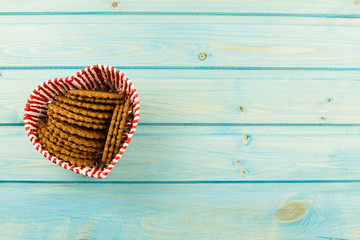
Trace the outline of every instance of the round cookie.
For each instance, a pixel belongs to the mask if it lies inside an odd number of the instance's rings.
[[[57,121],[61,121],[66,122],[69,124],[74,124],[79,126],[80,127],[84,127],[93,129],[97,130],[98,129],[105,129],[107,128],[107,124],[100,124],[96,123],[86,122],[81,121],[72,119],[67,117],[68,116],[62,116],[62,115],[55,112],[51,112],[50,114],[49,112],[49,119],[53,119]]]
[[[104,146],[104,141],[93,139],[89,139],[81,137],[76,135],[72,135],[66,132],[61,131],[60,129],[54,128],[51,126],[48,127],[46,123],[42,124],[40,124],[40,126],[38,130],[39,137],[43,137],[47,138],[51,136],[58,140],[57,141],[62,143],[68,146],[76,151],[91,152],[98,152],[103,150]],[[51,120],[49,120],[49,125],[51,124]]]
[[[49,118],[48,125],[49,129],[52,130],[56,128],[68,133],[68,134],[75,135],[85,138],[93,139],[97,139],[101,140],[106,139],[106,134],[103,132],[98,131],[90,129],[86,129],[76,126],[70,125],[64,122],[55,121],[50,119]]]
[[[50,112],[56,112],[56,113],[71,119],[78,120],[84,122],[94,123],[101,124],[106,124],[107,120],[105,119],[101,119],[94,117],[85,116],[71,112],[58,106],[53,102],[49,104],[48,111],[48,115],[52,113]]]
[[[104,119],[110,119],[112,115],[110,112],[106,111],[100,111],[83,108],[77,106],[73,106],[68,104],[56,101],[57,102],[53,102],[54,104],[60,108],[65,109],[73,113],[88,117]]]
[[[115,130],[116,123],[120,123],[119,122],[120,115],[118,111],[122,111],[123,107],[123,105],[116,105],[113,113],[109,128],[103,153],[102,158],[102,162],[108,163],[107,162],[109,161],[108,157],[109,149],[111,144],[111,140],[112,140],[114,134],[116,134],[116,128]],[[120,109],[121,107],[121,110]]]
[[[113,153],[111,154],[113,155],[107,157],[111,159],[110,160],[116,155],[118,151],[122,140],[122,136],[124,131],[125,126],[127,117],[128,115],[128,111],[130,103],[130,99],[127,99],[124,105],[124,107],[122,113],[121,120],[118,132],[116,138],[115,145],[113,149],[113,151],[109,150],[109,154]]]
[[[116,100],[120,100],[125,98],[125,96],[126,95],[113,92],[109,92],[93,90],[92,90],[73,89],[67,92],[66,95],[78,96],[81,97],[90,98],[109,99]]]
[[[73,100],[64,96],[65,95],[61,95],[56,97],[56,101],[70,105],[79,107],[92,110],[109,111],[113,111],[114,107],[114,105],[101,104],[97,103],[92,103],[79,101]]]
[[[110,92],[99,91],[87,90],[73,89],[68,91],[65,95],[67,97],[71,99],[76,100],[94,103],[118,104],[122,104],[125,97],[125,95],[123,94],[114,93]]]

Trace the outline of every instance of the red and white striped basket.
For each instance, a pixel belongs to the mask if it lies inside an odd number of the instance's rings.
[[[121,157],[125,151],[136,129],[139,119],[140,106],[138,95],[134,86],[128,78],[120,71],[110,66],[102,65],[94,65],[86,68],[78,72],[73,76],[64,78],[56,78],[44,82],[35,89],[33,91],[26,103],[24,118],[25,128],[29,138],[36,149],[52,162],[77,173],[96,178],[105,178]],[[130,98],[129,119],[126,123],[122,141],[123,143],[117,154],[109,165],[101,166],[97,163],[90,167],[78,167],[55,157],[51,154],[39,143],[37,134],[38,124],[41,118],[45,117],[49,102],[53,101],[58,95],[62,95],[71,89],[83,89],[90,90],[103,89],[106,91],[114,90],[119,93],[123,93]]]

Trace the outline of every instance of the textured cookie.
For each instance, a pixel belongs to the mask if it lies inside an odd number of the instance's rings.
[[[85,148],[82,150],[76,148],[70,147],[72,146],[65,143],[68,142],[64,139],[55,137],[54,134],[50,133],[47,128],[43,129],[38,129],[39,136],[42,142],[42,145],[44,142],[44,147],[45,147],[50,144],[55,146],[52,146],[55,151],[59,151],[60,153],[64,153],[57,148],[62,148],[66,150],[74,153],[79,154],[90,157],[94,155],[97,151],[93,151],[92,152],[93,148]]]
[[[113,111],[114,107],[114,105],[110,105],[94,103],[83,102],[79,101],[73,100],[64,96],[65,95],[61,95],[56,97],[56,101],[70,105],[87,109],[105,111]],[[123,103],[124,100],[123,99],[121,103]]]
[[[75,165],[79,167],[89,167],[93,165],[95,161],[92,159],[80,159],[72,157],[62,154],[61,153],[56,151],[49,152],[54,155],[58,158],[62,159],[62,160],[70,162],[73,165]]]
[[[94,153],[102,151],[104,147],[104,141],[84,138],[80,137],[76,135],[71,135],[56,128],[52,129],[50,129],[46,126],[46,122],[39,125],[44,127],[39,127],[38,132],[40,139],[43,137],[47,138],[51,141],[61,143],[62,145],[66,145],[66,149],[71,149],[76,152],[85,152]]]
[[[109,104],[118,105],[123,103],[124,102],[123,100],[111,99],[106,99],[94,98],[90,98],[78,96],[72,95],[70,95],[66,96],[73,100],[82,101],[92,103],[96,103]]]
[[[90,166],[94,164],[94,157],[92,157],[89,159],[78,158],[66,155],[53,149],[51,145],[49,145],[45,138],[39,138],[39,142],[46,148],[48,152],[56,156],[58,159],[62,159],[69,162],[73,165],[76,165],[80,167],[86,167]]]
[[[64,122],[60,122],[49,119],[48,124],[48,126],[49,130],[53,130],[56,128],[57,128],[72,135],[75,134],[81,137],[86,138],[94,139],[98,139],[103,140],[101,139],[106,139],[106,133],[103,132],[90,129],[86,129],[76,126],[72,126]]]
[[[109,92],[99,91],[92,91],[86,90],[74,89],[69,91],[64,95],[67,97],[71,99],[76,100],[95,103],[117,104],[119,104],[123,103],[123,99],[125,98],[124,94],[113,93]]]
[[[62,143],[62,139],[57,138],[52,134],[47,131],[47,128],[43,129],[44,128],[39,128],[38,131],[39,137],[41,141],[41,143],[44,147],[46,146],[46,142],[50,142],[49,141],[62,147],[69,151],[73,151],[73,152],[81,154],[82,153],[88,153],[84,151],[80,151],[79,149],[74,149],[69,146]]]
[[[81,114],[79,115],[95,118],[106,119],[110,119],[112,115],[110,112],[103,111],[99,111],[83,108],[77,106],[73,106],[65,103],[59,102],[55,101],[57,102],[53,102],[54,104],[60,108],[61,108],[76,114]]]
[[[128,111],[130,103],[130,99],[127,99],[124,105],[123,110],[121,114],[121,120],[115,140],[115,144],[112,144],[109,150],[108,157],[108,159],[112,160],[117,153],[118,153],[120,145],[121,145],[122,137],[124,131],[126,120],[128,115]]]
[[[66,117],[69,118],[80,121],[85,122],[101,124],[106,124],[107,120],[94,117],[85,116],[71,112],[58,106],[53,102],[48,105],[48,115],[52,114],[50,113],[52,112],[56,112],[56,113]]]
[[[93,139],[84,138],[76,135],[72,135],[68,133],[64,132],[59,129],[56,128],[48,131],[50,132],[59,138],[61,137],[64,140],[62,141],[68,144],[66,145],[71,145],[71,146],[80,150],[93,151],[101,151],[104,147],[104,142],[103,140]]]
[[[40,120],[38,130],[37,128],[38,139],[41,145],[43,142],[43,136],[46,131],[46,121],[44,120]]]
[[[52,143],[57,145],[58,146],[67,150],[67,151],[71,151],[75,153],[84,155],[89,156],[93,155],[97,152],[102,150],[100,150],[94,151],[93,148],[89,148],[82,150],[72,147],[72,145],[67,144],[68,142],[63,139],[58,139],[55,137],[51,135],[50,135],[46,137],[48,142],[52,142]]]
[[[119,127],[121,122],[122,113],[124,106],[125,105],[121,105],[117,114],[116,118],[116,122],[115,122],[111,138],[110,143],[108,147],[108,152],[106,157],[106,161],[107,163],[111,162],[112,157],[112,153],[115,145],[116,143],[116,139],[118,132]],[[106,148],[106,145],[105,146]]]
[[[39,126],[37,132],[39,135],[39,131],[40,131],[46,128],[47,124],[47,120],[45,119],[41,119],[39,122]]]
[[[108,123],[102,124],[97,123],[85,122],[77,120],[75,120],[66,116],[62,116],[62,115],[55,112],[50,112],[49,110],[48,116],[49,114],[49,119],[53,119],[59,121],[67,122],[69,124],[74,124],[79,126],[80,127],[84,127],[94,129],[100,129],[98,130],[106,129],[108,125]]]
[[[48,151],[53,152],[55,151],[61,153],[59,154],[65,155],[71,157],[82,159],[94,159],[94,154],[86,153],[78,153],[70,150],[70,151],[61,146],[60,146],[55,143],[50,141],[46,138],[43,138],[43,145]]]
[[[67,92],[66,95],[76,96],[88,98],[110,99],[115,100],[121,100],[125,98],[125,96],[126,95],[112,92],[99,91],[95,90],[88,90],[76,89],[72,89]]]
[[[119,124],[121,118],[121,114],[123,107],[123,105],[116,105],[113,113],[109,128],[107,135],[104,149],[102,157],[102,162],[103,162],[107,163],[109,159],[108,158],[109,149],[111,144],[111,140],[112,140],[114,134],[116,134],[116,124]]]

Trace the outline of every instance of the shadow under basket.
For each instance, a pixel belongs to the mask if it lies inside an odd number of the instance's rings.
[[[96,178],[105,178],[122,156],[131,140],[139,120],[139,115],[140,109],[139,98],[135,88],[129,79],[120,71],[110,66],[102,65],[92,65],[78,72],[74,75],[70,77],[52,79],[44,82],[35,89],[33,91],[26,103],[24,118],[25,129],[30,140],[38,151],[52,162],[76,173]],[[94,165],[87,167],[79,167],[71,164],[49,153],[39,142],[37,133],[39,121],[47,116],[48,103],[53,102],[58,95],[63,95],[71,89],[97,90],[114,91],[125,94],[126,97],[130,99],[129,113],[122,137],[122,143],[118,152],[109,164],[104,165],[99,162],[94,163]]]

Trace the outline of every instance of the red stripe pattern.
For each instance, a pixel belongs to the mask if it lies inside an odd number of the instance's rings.
[[[45,157],[52,162],[76,173],[96,178],[105,178],[113,168],[124,153],[129,144],[138,124],[140,111],[139,97],[134,86],[128,78],[120,71],[110,66],[102,65],[92,65],[78,72],[73,76],[65,78],[56,78],[45,82],[38,86],[32,93],[28,99],[24,111],[24,117],[25,129],[30,140],[36,149]],[[56,157],[48,152],[39,142],[37,132],[39,120],[46,116],[46,112],[48,107],[48,103],[54,100],[56,96],[64,94],[71,89],[84,89],[89,90],[104,89],[110,91],[116,91],[119,93],[123,93],[130,98],[129,117],[122,138],[123,143],[119,151],[112,161],[112,162],[102,167],[97,163],[92,166],[84,168],[75,166]]]

